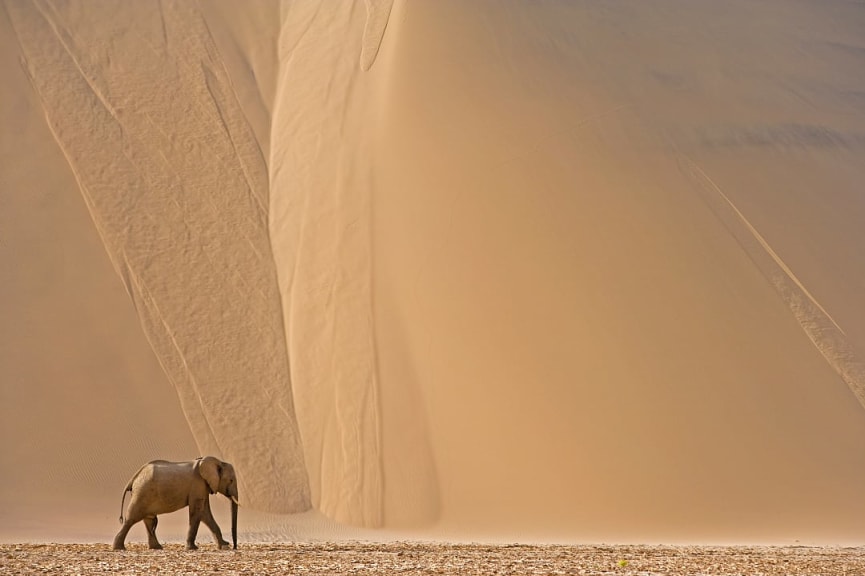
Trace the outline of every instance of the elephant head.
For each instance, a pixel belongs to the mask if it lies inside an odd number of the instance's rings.
[[[233,548],[237,549],[237,531],[238,493],[237,480],[234,468],[230,463],[221,461],[213,457],[209,456],[196,460],[194,469],[206,483],[211,494],[220,493],[231,500],[231,524]]]

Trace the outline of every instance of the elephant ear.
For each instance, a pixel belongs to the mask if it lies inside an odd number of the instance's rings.
[[[207,484],[212,494],[218,491],[222,466],[220,460],[209,456],[204,458],[197,460],[194,468]]]

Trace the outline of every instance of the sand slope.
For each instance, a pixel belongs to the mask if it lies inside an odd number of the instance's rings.
[[[3,539],[44,534],[113,529],[122,485],[141,462],[159,457],[184,458],[197,451],[175,393],[143,335],[135,310],[111,266],[69,166],[46,125],[44,111],[19,61],[21,54],[5,10],[0,10],[0,58],[4,81],[0,90],[0,123],[4,131],[0,143],[0,377],[0,430],[7,441],[0,446],[4,484],[0,494]]]
[[[287,373],[287,360],[266,225],[267,173],[262,153],[240,108],[201,14],[187,6],[144,5],[132,10],[119,3],[107,6],[103,19],[95,21],[73,9],[38,3],[26,7],[15,4],[7,7],[51,129],[75,173],[85,201],[116,270],[136,306],[143,328],[179,397],[201,453],[216,453],[246,469],[260,468],[260,479],[252,483],[239,471],[241,487],[250,503],[266,511],[300,511],[308,508],[308,498]],[[268,446],[256,441],[259,433],[268,436]],[[251,417],[261,426],[257,431],[248,426]],[[151,58],[141,58],[139,50],[148,48]]]
[[[3,90],[3,259],[3,317],[31,328],[0,332],[4,432],[28,442],[4,448],[15,465],[15,482],[0,489],[3,504],[26,486],[28,508],[11,509],[7,539],[35,521],[50,538],[52,482],[40,482],[40,454],[90,462],[100,472],[78,473],[71,489],[81,503],[103,504],[143,459],[214,453],[236,463],[249,508],[271,512],[315,510],[342,524],[410,530],[425,537],[530,539],[850,541],[865,529],[865,412],[865,313],[862,309],[865,127],[864,16],[848,2],[460,2],[456,0],[336,2],[64,3],[41,0],[3,4]],[[293,519],[269,516],[250,525],[270,539],[299,535]],[[315,514],[296,520],[310,534],[343,534]],[[56,375],[68,372],[80,403],[72,408]],[[107,416],[91,398],[100,397],[129,416]],[[63,241],[49,242],[41,231],[60,227]],[[130,449],[113,431],[121,425],[134,440]],[[80,513],[96,525],[107,513]],[[76,425],[75,444],[59,442]]]
[[[836,72],[850,60],[817,57],[826,33],[853,52],[861,42],[855,16],[804,3],[767,29],[772,5],[695,6],[688,3],[514,6],[506,10],[439,2],[405,6],[394,49],[376,200],[377,315],[388,309],[393,325],[380,324],[380,343],[402,340],[403,351],[380,345],[382,371],[414,359],[400,375],[414,378],[425,397],[442,492],[443,522],[457,529],[479,522],[518,531],[534,518],[537,528],[616,536],[855,534],[860,524],[863,425],[862,408],[844,381],[861,386],[861,315],[850,311],[863,278],[855,247],[862,246],[860,177],[862,110],[855,97],[863,79]],[[802,101],[795,92],[819,84],[825,99]],[[797,54],[807,49],[820,66],[800,68]],[[816,214],[827,228],[810,243],[802,236],[818,228]],[[733,133],[722,146],[713,132]]]

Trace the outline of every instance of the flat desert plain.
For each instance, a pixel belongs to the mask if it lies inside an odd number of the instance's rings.
[[[137,570],[176,565],[178,573],[205,565],[246,572],[443,572],[693,574],[864,574],[860,548],[865,538],[865,4],[852,0],[197,0],[0,0],[0,506],[0,571]],[[159,516],[165,552],[143,552],[144,527],[132,527],[129,553],[110,555],[123,488],[143,463],[157,459],[186,462],[207,454],[234,464],[241,502],[238,553],[183,553],[187,512]],[[397,542],[648,543],[662,548],[502,547]],[[228,533],[225,499],[213,496],[215,518]],[[804,548],[681,548],[677,545],[812,546]]]
[[[112,552],[106,545],[80,545],[34,544],[0,545],[0,574],[193,574],[216,573],[229,575],[252,574],[308,575],[312,574],[357,575],[453,575],[458,574],[640,576],[733,576],[750,575],[773,576],[853,576],[865,572],[865,554],[861,549],[839,548],[806,548],[655,546],[555,546],[418,543],[367,544],[344,542],[338,544],[324,543],[252,545],[230,552],[204,548],[192,554],[175,545],[158,552],[138,547],[123,553]]]

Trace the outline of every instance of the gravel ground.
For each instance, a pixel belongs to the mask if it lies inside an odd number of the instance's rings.
[[[708,575],[865,575],[865,548],[652,546],[560,546],[399,543],[378,544],[360,543],[243,544],[238,551],[219,551],[211,544],[205,544],[197,551],[185,551],[180,544],[170,544],[162,551],[148,551],[143,544],[129,544],[126,552],[113,552],[107,544],[0,544],[0,574],[197,574],[378,575],[488,574],[493,575]]]

